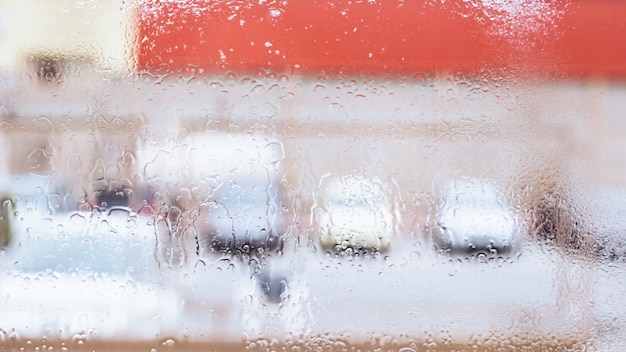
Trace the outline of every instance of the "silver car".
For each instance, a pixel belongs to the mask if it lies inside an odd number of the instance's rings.
[[[470,254],[475,255],[481,254],[491,256],[508,255],[519,251],[523,234],[521,221],[508,200],[502,187],[493,181],[482,179],[458,179],[445,186],[431,209],[430,219],[428,223],[434,246],[439,251],[454,254],[466,255]]]
[[[199,215],[195,223],[203,241],[207,241],[208,249],[222,253],[249,253],[259,250],[270,250],[277,249],[281,244],[279,235],[282,223],[277,205],[279,193],[277,184],[269,183],[267,177],[247,177],[241,178],[235,177],[224,181],[220,186],[216,188],[211,198],[200,206]]]
[[[392,241],[396,234],[400,218],[396,202],[398,193],[394,183],[383,181],[375,177],[370,178],[357,175],[343,175],[329,174],[322,178],[316,197],[316,205],[312,214],[312,222],[319,236],[321,247],[326,250],[363,252],[372,251],[383,252],[389,250]]]

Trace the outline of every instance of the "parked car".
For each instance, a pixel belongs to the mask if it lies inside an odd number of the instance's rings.
[[[276,205],[278,192],[277,185],[269,183],[267,177],[245,175],[247,176],[228,178],[216,188],[209,201],[203,203],[200,207],[199,215],[195,223],[199,233],[210,249],[219,253],[251,253],[258,250],[274,250],[280,247],[280,231],[282,224],[278,206]]]
[[[523,236],[522,223],[519,217],[507,199],[504,189],[494,181],[483,179],[457,179],[444,187],[431,208],[430,218],[428,222],[433,244],[436,250],[456,255],[475,255],[498,256],[511,254],[520,250]]]
[[[263,134],[232,134],[220,132],[197,132],[180,139],[169,139],[147,140],[139,146],[137,153],[137,172],[142,178],[139,190],[155,200],[146,202],[148,206],[154,208],[158,237],[168,250],[161,255],[165,261],[177,262],[172,266],[185,267],[217,259],[236,262],[250,271],[245,275],[257,282],[262,295],[271,302],[279,302],[283,290],[283,270],[275,264],[278,260],[260,259],[267,254],[283,247],[284,212],[281,183],[284,176],[282,172],[283,147],[280,140]],[[183,289],[189,291],[186,300],[189,306],[206,306],[214,293],[196,284]],[[201,282],[211,282],[216,278],[207,276]]]
[[[69,212],[78,208],[79,199],[76,199],[72,193],[71,182],[68,180],[56,175],[20,174],[3,177],[0,181],[0,193],[4,199],[11,200],[19,212],[36,212],[47,215]]]
[[[389,250],[400,220],[397,203],[398,194],[395,185],[391,182],[385,182],[378,178],[369,178],[357,175],[341,175],[332,174],[322,177],[316,196],[316,205],[312,215],[312,220],[323,249],[343,252],[347,251],[366,252],[378,251],[383,252]]]
[[[51,338],[89,340],[107,339],[152,340],[157,337],[176,333],[175,324],[178,318],[179,300],[172,288],[160,283],[159,268],[155,256],[154,228],[147,219],[141,219],[132,214],[115,211],[102,213],[92,212],[86,213],[78,212],[58,215],[43,221],[39,219],[20,219],[16,225],[15,236],[0,255],[0,312],[0,326],[6,331],[15,331],[19,336],[30,338],[45,336]]]
[[[94,199],[95,206],[104,209],[115,207],[126,207],[130,208],[130,198],[129,194],[133,194],[132,193],[130,188],[126,188],[120,185],[117,185],[112,187],[106,187],[99,189],[94,190]]]

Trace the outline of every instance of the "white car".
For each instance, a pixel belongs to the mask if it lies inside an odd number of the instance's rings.
[[[278,198],[280,194],[277,183],[269,183],[266,176],[243,173],[243,176],[234,176],[224,180],[214,191],[210,200],[202,203],[199,210],[199,216],[194,223],[202,239],[205,243],[205,248],[218,253],[251,253],[258,250],[266,251],[277,249],[281,246],[280,232],[282,224]]]
[[[359,252],[375,251],[383,252],[388,250],[396,233],[400,218],[397,204],[397,193],[395,185],[391,182],[384,182],[377,178],[368,178],[357,175],[338,175],[333,174],[322,177],[316,196],[316,203],[312,211],[312,222],[318,234],[322,248],[341,252],[347,250]]]
[[[448,184],[442,191],[436,202],[432,207],[429,223],[433,244],[438,251],[462,255],[474,255],[481,254],[491,256],[509,255],[520,250],[523,233],[520,219],[508,200],[503,188],[493,181],[482,179],[458,179]]]
[[[88,213],[74,212],[51,217],[20,219],[14,225],[14,235],[0,255],[0,325],[5,332],[12,331],[23,338],[39,338],[43,336],[65,339],[92,340],[108,339],[129,340],[153,340],[176,332],[175,325],[179,315],[179,300],[175,292],[160,281],[158,264],[155,258],[155,240],[154,228],[148,220],[123,210],[104,213]]]
[[[280,247],[282,219],[281,201],[282,161],[284,153],[281,141],[266,135],[232,135],[216,132],[193,135],[183,142],[162,144],[155,142],[147,143],[139,148],[138,159],[147,183],[152,189],[173,199],[168,202],[193,215],[193,225],[198,235],[198,252],[221,255],[226,253],[235,254],[272,250]],[[180,190],[190,190],[188,197],[180,197]]]

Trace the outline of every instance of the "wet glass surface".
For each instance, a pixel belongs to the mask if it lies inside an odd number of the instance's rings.
[[[560,3],[537,0],[492,1],[338,2],[106,1],[0,1],[0,350],[272,350],[583,350],[616,351],[624,347],[624,224],[626,177],[626,121],[626,63],[623,47],[625,6],[618,2],[573,0]]]

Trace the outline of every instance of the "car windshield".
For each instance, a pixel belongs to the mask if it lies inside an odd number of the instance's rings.
[[[507,203],[503,196],[503,193],[494,185],[490,183],[476,182],[470,182],[466,183],[458,183],[450,186],[444,194],[443,201],[447,207],[452,207],[492,209],[505,208],[507,207]]]

